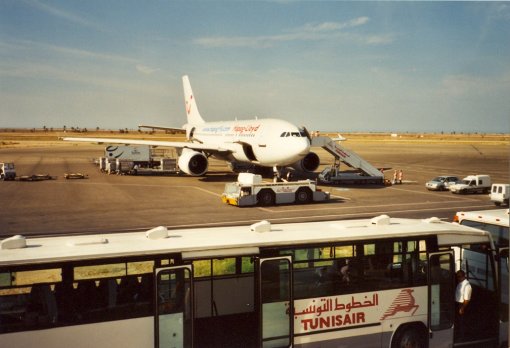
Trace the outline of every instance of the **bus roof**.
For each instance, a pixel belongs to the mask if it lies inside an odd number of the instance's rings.
[[[424,220],[416,219],[394,219],[384,215],[371,219],[296,223],[270,225],[267,221],[249,226],[221,227],[169,230],[163,227],[155,228],[153,232],[136,232],[86,235],[82,236],[60,236],[40,238],[28,238],[23,242],[27,245],[8,250],[7,240],[2,241],[0,252],[0,266],[33,264],[76,260],[89,260],[120,257],[178,253],[185,259],[247,255],[256,255],[261,247],[294,246],[298,245],[309,246],[325,243],[331,243],[388,238],[416,238],[422,236],[438,235],[438,245],[456,245],[491,241],[489,232],[441,221],[437,217]],[[261,224],[270,230],[263,232],[256,231]]]
[[[454,221],[461,223],[463,219],[464,220],[468,220],[497,225],[509,227],[510,221],[509,209],[495,209],[491,210],[474,211],[464,212],[457,212]]]

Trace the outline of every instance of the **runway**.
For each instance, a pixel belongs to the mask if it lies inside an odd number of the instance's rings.
[[[338,187],[321,185],[320,188],[330,192],[332,199],[326,203],[240,208],[223,204],[220,198],[225,182],[236,181],[236,175],[228,171],[225,164],[214,160],[210,162],[209,174],[204,177],[193,177],[182,175],[161,176],[121,176],[101,174],[92,159],[102,156],[104,145],[64,144],[56,146],[0,148],[0,161],[15,162],[18,175],[45,174],[56,176],[55,180],[35,182],[0,182],[2,205],[0,212],[0,237],[7,237],[17,234],[38,235],[117,232],[147,229],[162,225],[171,228],[251,224],[264,219],[274,223],[362,218],[385,214],[395,217],[425,218],[434,216],[450,221],[456,211],[491,209],[495,208],[487,195],[455,195],[448,192],[431,192],[426,190],[424,184],[434,176],[448,174],[462,177],[474,173],[491,175],[492,182],[508,182],[510,145],[415,143],[346,141],[343,145],[354,150],[377,167],[392,167],[386,173],[386,178],[392,178],[393,169],[403,169],[405,183],[388,187]],[[88,174],[88,180],[64,180],[64,173],[79,172]],[[316,149],[321,159],[321,167],[332,164],[333,157],[321,149]]]

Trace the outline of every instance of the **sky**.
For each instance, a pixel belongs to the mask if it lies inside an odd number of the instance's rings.
[[[186,122],[182,86],[182,75],[189,76],[200,113],[208,121],[259,118],[280,118],[312,130],[343,132],[446,132],[510,133],[510,2],[376,1],[174,1],[94,0],[80,1],[58,0],[0,0],[0,127],[78,127],[83,128],[134,129],[140,124],[180,127]]]

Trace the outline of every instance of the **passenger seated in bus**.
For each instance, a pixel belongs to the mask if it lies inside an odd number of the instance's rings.
[[[349,259],[345,259],[345,264],[341,267],[340,268],[340,273],[342,282],[349,284],[351,280],[350,277],[350,270]]]

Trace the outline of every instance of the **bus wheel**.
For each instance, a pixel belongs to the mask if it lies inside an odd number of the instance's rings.
[[[257,196],[258,203],[263,206],[270,206],[275,204],[275,196],[273,191],[269,189],[264,189],[259,192]]]
[[[300,204],[308,203],[311,202],[313,194],[313,192],[308,188],[304,187],[299,189],[298,190],[295,195],[295,201]]]
[[[404,327],[399,329],[395,335],[392,341],[391,348],[426,348],[426,340],[425,335],[422,330],[416,327],[412,326],[407,326],[409,327]]]

